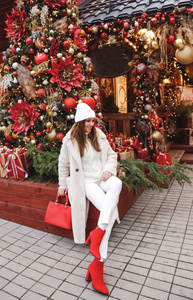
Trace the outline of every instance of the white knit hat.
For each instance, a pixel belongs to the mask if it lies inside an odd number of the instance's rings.
[[[80,102],[77,106],[75,117],[75,123],[76,123],[89,118],[96,118],[95,112],[90,108],[90,106],[85,103]]]

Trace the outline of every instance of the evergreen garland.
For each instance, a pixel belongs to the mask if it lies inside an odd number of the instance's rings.
[[[130,159],[122,160],[120,162],[120,168],[125,172],[125,176],[121,176],[120,178],[122,181],[124,186],[135,193],[139,193],[142,189],[147,190],[149,189],[158,191],[160,192],[164,190],[161,187],[162,184],[169,184],[170,180],[167,171],[170,171],[181,186],[184,182],[185,183],[191,184],[191,181],[187,174],[186,174],[188,170],[193,171],[193,168],[185,164],[180,164],[176,162],[173,166],[163,166],[153,162],[144,162],[139,159],[128,158]],[[32,162],[32,166],[34,170],[34,175],[28,180],[33,180],[43,182],[58,182],[58,161],[59,153],[55,151],[40,151],[30,143],[27,146],[28,154]]]
[[[180,185],[187,183],[191,185],[191,181],[187,174],[186,174],[188,170],[193,171],[193,168],[185,164],[180,164],[176,162],[173,166],[159,165],[153,162],[144,162],[139,159],[134,159],[130,158],[128,159],[120,161],[120,165],[121,169],[125,172],[125,176],[120,177],[123,183],[123,185],[129,189],[134,191],[134,193],[138,193],[142,190],[149,190],[147,189],[155,190],[160,192],[163,191],[160,184],[169,183],[170,181],[167,170],[173,174],[173,178],[175,178]]]

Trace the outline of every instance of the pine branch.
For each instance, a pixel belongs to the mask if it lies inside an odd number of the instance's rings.
[[[176,180],[181,185],[185,183],[191,184],[191,180],[186,173],[189,171],[193,171],[193,168],[186,164],[182,164],[176,163],[172,166],[163,166],[153,162],[144,162],[139,159],[134,159],[130,158],[128,159],[120,161],[120,167],[122,167],[126,175],[125,177],[119,177],[123,181],[123,185],[129,189],[129,190],[133,189],[135,193],[139,193],[140,189],[146,190],[150,189],[162,192],[164,190],[159,186],[165,183],[169,184],[170,180],[168,176],[168,172],[171,172]]]

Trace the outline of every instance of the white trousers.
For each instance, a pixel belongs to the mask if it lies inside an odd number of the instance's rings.
[[[100,212],[98,223],[107,224],[106,231],[101,243],[99,251],[102,259],[106,259],[107,255],[108,243],[111,232],[116,219],[119,219],[117,205],[119,200],[119,196],[122,188],[122,181],[115,176],[111,176],[107,181],[100,181],[92,183],[85,183],[85,192],[86,196],[92,203]]]

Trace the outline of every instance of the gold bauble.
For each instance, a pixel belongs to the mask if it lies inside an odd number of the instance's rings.
[[[183,38],[180,37],[176,39],[174,43],[175,47],[181,50],[185,47],[185,42]]]
[[[74,54],[74,49],[70,47],[68,51],[69,54],[72,55]]]
[[[46,125],[47,128],[51,128],[52,127],[52,123],[51,122],[47,122]]]
[[[91,31],[92,31],[93,34],[96,34],[98,32],[98,28],[95,26],[94,26]]]
[[[71,10],[69,9],[67,9],[67,15],[70,16],[71,14]]]
[[[24,142],[28,142],[29,140],[29,139],[26,135],[23,139]]]
[[[187,64],[191,64],[193,61],[193,47],[191,45],[187,45],[187,43],[182,50],[178,49],[176,51],[175,56],[177,60],[180,64],[186,65]]]
[[[53,141],[55,139],[56,135],[56,130],[54,129],[53,128],[51,132],[47,134],[47,138],[51,141]]]
[[[157,40],[153,40],[152,42],[152,46],[154,49],[158,49],[159,48],[159,44]]]
[[[154,130],[152,134],[152,136],[153,140],[157,142],[161,140],[163,137],[161,133],[157,130]]]
[[[82,53],[80,52],[76,55],[78,59],[81,59],[82,57]]]
[[[48,114],[51,118],[52,117],[54,112],[52,110],[48,110]]]
[[[53,16],[57,16],[59,12],[57,11],[53,11],[52,14]]]
[[[36,144],[36,140],[34,139],[32,139],[31,142],[32,145],[35,145]]]
[[[15,139],[19,138],[18,137],[18,135],[13,132],[12,133],[12,137]]]
[[[36,73],[33,69],[30,73],[31,76],[34,77],[35,77]]]

